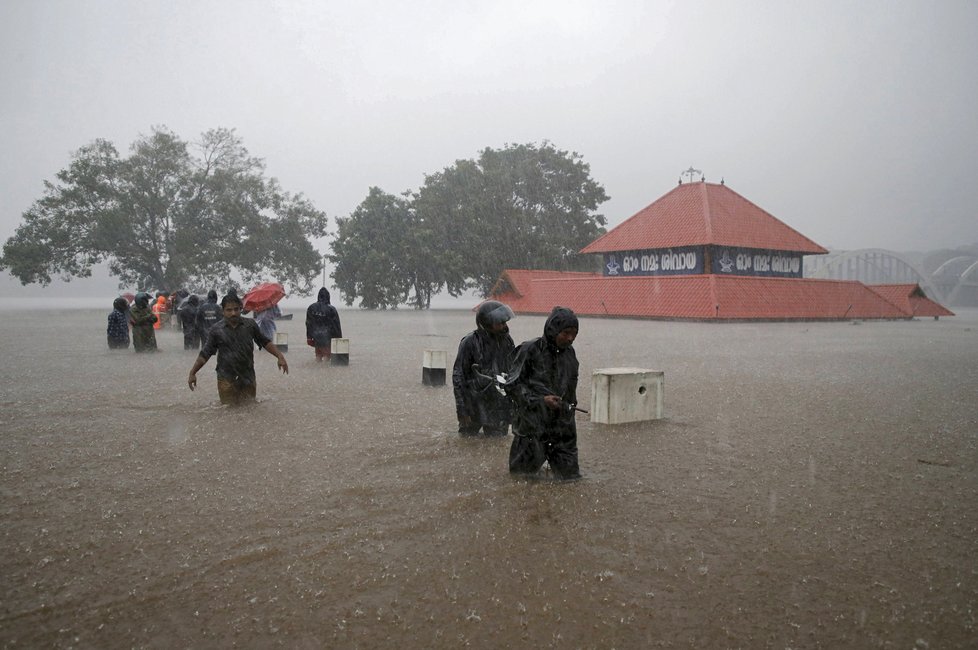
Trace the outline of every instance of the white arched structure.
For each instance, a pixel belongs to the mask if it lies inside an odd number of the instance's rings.
[[[960,293],[964,287],[978,287],[978,261],[976,261],[963,272],[959,278],[957,283],[948,295],[947,300],[948,304],[956,304]]]
[[[845,280],[856,280],[869,284],[918,284],[929,298],[942,302],[944,297],[928,275],[914,263],[899,253],[883,249],[861,249],[822,256],[805,256],[806,277]]]
[[[932,273],[932,277],[937,277],[942,275],[946,272],[951,270],[954,266],[959,264],[964,265],[969,264],[977,260],[974,255],[963,255],[954,257],[946,261],[942,264]]]

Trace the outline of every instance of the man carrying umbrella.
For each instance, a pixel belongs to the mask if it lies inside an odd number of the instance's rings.
[[[217,354],[217,375],[218,391],[221,403],[234,405],[254,400],[256,396],[256,378],[254,368],[253,343],[263,348],[278,359],[278,366],[284,374],[288,374],[288,365],[284,356],[270,340],[262,334],[256,322],[252,319],[241,317],[242,301],[232,289],[222,300],[223,320],[213,326],[190,372],[188,379],[189,388],[194,391],[197,381],[196,374],[213,354]]]

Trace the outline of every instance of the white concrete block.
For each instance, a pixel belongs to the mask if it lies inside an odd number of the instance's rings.
[[[274,339],[274,344],[280,351],[284,353],[288,351],[288,333],[282,332],[275,332]]]
[[[424,350],[423,357],[422,382],[424,385],[435,386],[445,385],[447,373],[447,351],[443,350]]]
[[[447,368],[447,351],[443,350],[438,350],[426,349],[423,353],[423,367],[432,368],[438,368],[443,369]]]
[[[337,365],[344,366],[349,365],[349,356],[350,344],[349,339],[343,338],[333,338],[331,341],[331,352],[330,361],[331,365]]]
[[[605,424],[615,424],[662,419],[664,411],[664,372],[638,368],[608,368],[594,370],[592,377],[591,422]]]

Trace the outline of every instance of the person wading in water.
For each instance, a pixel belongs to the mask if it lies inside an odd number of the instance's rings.
[[[256,400],[256,378],[254,368],[254,345],[263,348],[278,359],[278,366],[284,374],[288,374],[288,365],[284,356],[270,340],[262,334],[254,319],[241,317],[242,301],[232,290],[222,299],[223,319],[212,327],[188,377],[189,390],[195,390],[197,381],[196,374],[213,355],[217,353],[217,385],[221,403],[234,405]]]

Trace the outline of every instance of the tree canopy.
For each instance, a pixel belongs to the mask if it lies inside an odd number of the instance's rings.
[[[481,151],[478,160],[464,160],[428,177],[415,198],[415,207],[431,231],[444,233],[445,237],[438,247],[440,251],[448,251],[441,279],[448,283],[464,280],[467,288],[476,288],[486,295],[504,268],[571,270],[592,268],[592,261],[577,252],[604,232],[605,217],[595,212],[599,205],[608,200],[604,188],[590,177],[590,168],[578,154],[559,150],[547,141],[539,146],[532,144],[508,145],[500,150],[488,148]]]
[[[53,274],[66,279],[90,276],[93,265],[104,262],[121,283],[147,288],[170,289],[235,284],[236,277],[246,283],[272,277],[301,293],[309,292],[323,260],[308,238],[324,236],[328,218],[300,194],[285,193],[274,178],[265,178],[263,160],[251,156],[233,130],[221,128],[208,131],[192,146],[164,127],[158,127],[132,144],[129,157],[121,158],[112,142],[100,139],[78,150],[67,167],[56,174],[57,182],[45,182],[44,195],[23,214],[23,222],[4,245],[0,265],[24,283],[50,284]]]
[[[443,171],[426,176],[425,184],[415,193],[400,199],[375,188],[349,218],[337,220],[340,229],[333,242],[331,260],[337,265],[333,277],[349,305],[359,296],[364,307],[388,307],[408,301],[419,309],[429,307],[432,294],[445,289],[453,297],[472,287],[486,295],[504,268],[521,268],[568,270],[590,269],[594,262],[576,252],[603,233],[606,219],[595,211],[608,198],[602,186],[590,178],[590,169],[577,153],[567,153],[546,142],[539,146],[533,144],[509,145],[500,150],[485,148],[476,160],[460,160]]]
[[[363,308],[372,309],[394,308],[405,301],[411,286],[408,264],[409,257],[406,250],[411,234],[412,212],[408,200],[384,192],[379,188],[371,187],[367,196],[349,217],[336,218],[337,232],[332,243],[332,252],[328,257],[336,265],[332,277],[348,306],[358,297]]]

